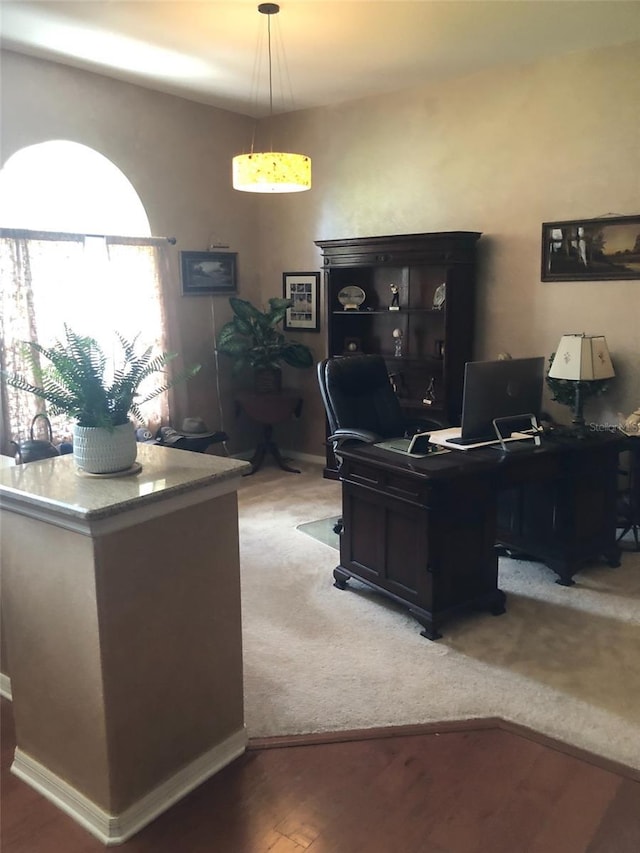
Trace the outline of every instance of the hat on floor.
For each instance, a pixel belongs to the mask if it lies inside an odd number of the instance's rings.
[[[216,433],[209,430],[203,419],[198,417],[188,417],[183,420],[180,434],[185,437],[192,438],[205,438],[214,436]]]

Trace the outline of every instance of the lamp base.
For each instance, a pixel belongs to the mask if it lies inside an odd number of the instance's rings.
[[[573,423],[569,430],[569,434],[574,438],[580,440],[584,440],[590,437],[591,432],[584,422],[581,424],[577,424]]]
[[[586,426],[583,414],[583,392],[582,383],[578,381],[575,384],[575,396],[574,413],[572,421],[572,430],[576,437],[586,437]]]

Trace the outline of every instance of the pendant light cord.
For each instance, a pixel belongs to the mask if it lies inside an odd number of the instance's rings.
[[[267,49],[269,78],[269,117],[268,126],[269,150],[273,152],[273,71],[272,50],[271,27],[271,16],[279,13],[279,6],[274,3],[263,3],[258,6],[258,11],[267,16]]]
[[[271,34],[271,15],[268,13],[268,52],[269,74],[269,117],[271,122],[273,114],[273,97],[272,74],[272,57]]]

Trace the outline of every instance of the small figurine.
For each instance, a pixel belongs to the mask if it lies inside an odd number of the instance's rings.
[[[393,310],[395,311],[399,310],[399,287],[395,284],[390,284],[390,288],[392,295],[392,299],[390,307],[389,305],[389,310]]]
[[[394,373],[389,375],[390,382],[394,391],[399,398],[403,398],[408,396],[408,394],[402,372]]]
[[[403,334],[402,329],[398,328],[395,328],[392,333],[394,341],[394,357],[401,358],[402,356]]]
[[[435,385],[435,378],[431,377],[427,388],[425,392],[425,395],[422,401],[424,405],[429,406],[436,402]]]

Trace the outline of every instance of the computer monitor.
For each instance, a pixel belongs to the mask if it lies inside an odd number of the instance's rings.
[[[489,361],[466,362],[465,369],[462,413],[461,436],[464,441],[495,439],[496,433],[493,424],[494,419],[528,415],[539,417],[541,408],[544,372],[544,356],[536,357]],[[530,418],[523,418],[522,424],[516,421],[510,426],[512,430],[531,429]]]

